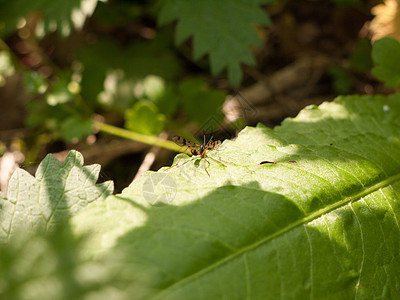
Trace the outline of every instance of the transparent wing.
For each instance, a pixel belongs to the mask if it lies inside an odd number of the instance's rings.
[[[196,147],[200,146],[180,136],[174,136],[172,139],[176,144],[180,146],[193,147],[193,148]]]

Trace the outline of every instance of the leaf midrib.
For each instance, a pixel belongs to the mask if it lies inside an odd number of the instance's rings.
[[[162,298],[182,286],[202,276],[223,265],[232,261],[238,257],[255,249],[277,237],[282,235],[299,226],[312,221],[327,213],[340,208],[348,204],[348,203],[356,201],[368,195],[397,181],[400,181],[400,172],[383,180],[353,195],[343,199],[316,211],[305,217],[300,219],[295,222],[256,242],[241,249],[235,253],[225,257],[225,258],[218,261],[176,282],[165,289],[153,298]]]

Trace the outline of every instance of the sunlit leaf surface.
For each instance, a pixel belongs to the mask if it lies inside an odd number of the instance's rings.
[[[306,108],[294,119],[288,119],[273,130],[260,126],[243,130],[235,141],[225,141],[218,152],[209,152],[206,160],[193,157],[182,158],[177,166],[147,173],[118,195],[92,205],[73,218],[76,232],[94,232],[86,251],[95,257],[112,256],[116,253],[121,254],[121,273],[138,272],[142,275],[142,285],[152,291],[147,297],[153,296],[157,299],[362,299],[377,297],[392,298],[399,294],[399,251],[400,231],[399,227],[400,159],[400,95],[389,96],[339,97],[335,102]],[[265,163],[259,163],[272,160],[277,164]]]

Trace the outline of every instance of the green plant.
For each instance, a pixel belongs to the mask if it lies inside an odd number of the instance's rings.
[[[266,26],[270,25],[270,21],[267,15],[258,7],[262,4],[271,4],[275,0],[235,1],[211,1],[205,0],[193,2],[194,1],[184,1],[175,0],[171,1],[163,1],[163,5],[159,17],[159,21],[162,25],[178,19],[176,34],[176,43],[179,45],[192,36],[193,38],[193,56],[196,61],[207,53],[210,58],[211,71],[215,75],[227,67],[229,80],[233,86],[239,85],[242,79],[240,64],[243,63],[254,66],[255,62],[249,46],[261,46],[260,40],[253,28],[254,24]]]
[[[393,38],[384,38],[375,42],[372,53],[372,57],[376,66],[372,70],[373,74],[380,80],[385,83],[389,87],[399,89],[400,85],[400,45],[399,41]]]
[[[287,119],[273,130],[261,125],[245,128],[234,141],[226,140],[218,151],[210,151],[205,159],[185,156],[170,167],[147,173],[133,182],[121,193],[112,196],[113,182],[96,183],[100,166],[83,166],[83,157],[79,152],[71,151],[62,165],[50,154],[43,160],[34,177],[19,168],[9,182],[7,195],[0,194],[0,298],[9,299],[39,298],[44,299],[166,299],[220,299],[287,299],[342,299],[395,298],[399,293],[399,230],[400,207],[398,203],[400,171],[400,94],[339,97],[331,103],[307,107],[295,118]],[[97,109],[111,114],[126,111],[126,125],[136,133],[94,121],[101,131],[178,151],[178,146],[153,136],[166,128],[186,124],[188,119],[174,124],[167,121],[181,106],[189,117],[201,124],[208,113],[195,105],[203,102],[214,109],[221,105],[224,95],[205,84],[203,79],[190,77],[176,84],[166,82],[183,74],[169,48],[170,42],[162,33],[150,42],[128,44],[119,55],[113,55],[118,47],[115,41],[104,38],[75,50],[76,56],[85,67],[67,71],[54,68],[54,76],[46,77],[26,72],[26,80],[39,99],[31,104],[31,126],[44,126],[36,116],[46,116],[46,125],[56,133],[72,140],[87,133],[86,129],[93,123],[86,122]],[[177,42],[193,35],[195,57],[209,52],[212,65],[214,56],[219,60],[214,72],[226,67],[236,81],[239,63],[229,56],[221,60],[219,47],[216,52],[195,41],[206,31],[189,26],[188,17],[195,15],[184,2],[173,1],[162,4],[161,22],[177,20]],[[375,42],[372,51],[375,77],[398,90],[398,42],[391,38]],[[257,8],[262,1],[253,1],[248,7],[250,19],[244,18],[245,27],[266,16]],[[60,27],[77,2],[64,5],[64,13],[58,15],[55,22]],[[100,2],[94,20],[115,7]],[[3,78],[10,76],[10,54],[0,71]],[[233,45],[234,53],[244,52],[244,62],[250,61],[244,45]],[[135,5],[124,14],[141,16],[143,12]],[[362,71],[370,62],[366,54],[366,63],[356,64]],[[155,55],[160,46],[167,48],[159,57]],[[341,70],[332,75],[348,80]],[[151,119],[156,119],[152,127],[142,125]],[[176,6],[188,15],[179,18]],[[20,13],[25,15],[31,8],[28,4]],[[11,11],[15,4],[3,4]],[[246,49],[254,37],[249,34]],[[196,8],[206,8],[203,0]],[[46,21],[53,15],[43,13]],[[117,13],[109,18],[122,16]]]
[[[150,1],[146,3],[127,3],[123,1],[107,2],[92,0],[59,1],[56,6],[50,0],[42,0],[33,2],[19,0],[0,3],[0,49],[0,84],[16,70],[24,76],[24,86],[29,95],[25,125],[33,131],[46,133],[54,140],[76,143],[91,134],[91,120],[97,113],[114,120],[116,115],[125,122],[127,128],[142,134],[156,135],[163,131],[179,128],[191,123],[197,131],[204,122],[205,114],[219,109],[226,94],[209,87],[206,80],[183,66],[182,54],[190,59],[185,47],[174,48],[172,26],[163,26],[176,20],[176,44],[180,45],[189,38],[193,37],[193,56],[196,61],[208,54],[210,67],[214,76],[227,68],[231,85],[237,86],[241,81],[241,64],[256,64],[250,47],[256,45],[261,46],[261,40],[254,26],[266,26],[270,24],[269,17],[260,6],[274,2],[270,0],[230,2],[190,1],[185,4],[178,1]],[[199,102],[199,94],[208,101],[202,112],[193,109],[193,103]],[[150,118],[158,119],[157,125],[149,129],[146,122]],[[157,95],[149,93],[155,84],[159,84]],[[197,68],[207,70],[208,64],[196,63]],[[38,139],[32,147],[39,148],[44,147]],[[198,9],[204,11],[204,19],[199,19]],[[51,50],[47,51],[42,44],[51,43]],[[129,31],[130,26],[138,29],[135,33]],[[188,86],[200,94],[188,91]],[[180,119],[173,118],[180,111]],[[147,118],[139,117],[145,111]],[[33,59],[20,59],[26,56]]]
[[[186,299],[196,297],[217,298],[222,296],[234,299],[319,298],[361,298],[383,295],[393,297],[399,293],[397,285],[400,262],[398,254],[400,208],[397,203],[400,162],[399,116],[400,110],[400,95],[387,96],[355,96],[341,97],[332,103],[308,107],[294,119],[288,119],[273,130],[261,126],[244,129],[235,141],[225,141],[220,150],[221,162],[216,152],[210,152],[207,160],[209,177],[196,157],[183,159],[179,166],[147,173],[118,195],[98,199],[79,211],[71,211],[76,207],[67,203],[79,203],[84,195],[94,200],[96,176],[90,177],[91,172],[83,172],[80,181],[61,176],[59,186],[65,180],[71,184],[70,190],[78,193],[63,194],[62,190],[42,188],[49,185],[37,171],[35,187],[49,204],[38,206],[34,211],[22,203],[24,196],[23,177],[15,174],[10,182],[11,188],[7,199],[3,199],[2,230],[14,225],[15,210],[3,209],[8,201],[21,208],[18,213],[25,216],[25,222],[15,224],[23,230],[37,218],[42,219],[41,207],[53,207],[62,199],[69,199],[58,213],[72,216],[70,221],[73,240],[83,235],[88,239],[79,246],[86,264],[88,259],[96,265],[106,261],[102,274],[91,273],[93,282],[102,282],[102,290],[133,298]],[[49,179],[55,175],[59,167],[50,156],[45,164]],[[81,167],[80,155],[72,152],[64,165],[75,165],[78,171]],[[11,241],[14,230],[6,230],[11,243],[2,245],[5,252],[16,245]],[[18,275],[8,280],[6,286],[19,286]],[[87,192],[83,194],[76,185],[86,181]],[[54,267],[49,274],[57,275],[62,271],[61,267]],[[91,289],[82,291],[76,287],[81,296],[95,292]],[[3,273],[13,268],[13,264],[3,267]],[[79,271],[73,278],[77,282],[81,281]],[[267,159],[277,164],[259,164]],[[108,275],[118,273],[112,281]],[[30,199],[37,199],[33,190]],[[48,263],[37,261],[38,266]],[[24,287],[29,290],[30,285],[26,283]]]

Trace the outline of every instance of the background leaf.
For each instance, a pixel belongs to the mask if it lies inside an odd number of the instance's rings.
[[[396,87],[400,86],[400,42],[393,38],[384,38],[375,42],[372,49],[372,57],[374,62],[376,66],[372,69],[372,73],[380,80],[384,82],[388,87]]]
[[[349,93],[352,86],[352,79],[348,71],[345,69],[338,66],[330,66],[328,69],[329,74],[332,78],[332,83],[334,90],[338,93],[343,95]]]
[[[355,70],[359,72],[366,72],[371,70],[373,66],[373,64],[371,54],[372,49],[370,41],[366,39],[360,39],[356,44],[350,58],[351,67]]]
[[[92,121],[90,120],[85,120],[81,118],[75,116],[68,118],[62,122],[61,129],[63,139],[67,141],[73,141],[77,139],[80,139],[91,134],[93,130],[92,129]]]
[[[242,77],[241,73],[240,64],[243,63],[254,66],[255,62],[249,47],[252,46],[261,46],[261,42],[253,26],[256,25],[269,25],[270,21],[267,15],[260,7],[261,4],[267,4],[273,2],[269,0],[245,1],[246,0],[234,1],[213,1],[207,0],[195,1],[188,1],[175,0],[171,1],[164,1],[159,17],[159,23],[162,25],[173,21],[178,20],[176,31],[176,43],[179,45],[193,35],[193,54],[195,61],[207,54],[209,55],[212,74],[217,74],[225,68],[228,68],[228,77],[231,84],[237,86],[240,82]]]
[[[126,111],[126,128],[139,133],[150,135],[159,134],[163,129],[165,122],[165,116],[158,113],[157,107],[153,103],[147,102],[142,101],[135,104],[132,109]]]
[[[400,230],[398,223],[400,208],[398,202],[400,171],[400,95],[387,96],[358,96],[340,97],[334,102],[306,108],[294,119],[288,119],[273,130],[260,126],[243,130],[235,141],[227,141],[221,146],[220,155],[224,162],[218,161],[218,153],[209,152],[207,161],[194,157],[181,159],[179,167],[165,168],[156,173],[150,171],[134,182],[120,194],[91,206],[72,219],[77,232],[94,232],[87,250],[88,254],[97,256],[120,251],[126,255],[121,258],[121,272],[140,271],[158,298],[179,299],[219,298],[240,299],[314,298],[337,299],[380,297],[391,298],[398,294],[400,258],[398,254]],[[208,167],[209,176],[204,172],[203,163]],[[278,164],[258,164],[267,160]]]
[[[121,50],[118,45],[114,40],[106,39],[101,39],[92,45],[88,45],[80,49],[79,54],[79,58],[85,67],[82,76],[82,96],[88,101],[92,103],[96,102],[100,92],[108,94],[108,102],[112,102],[115,106],[122,106],[126,109],[122,104],[131,102],[134,95],[134,85],[139,80],[149,75],[155,75],[167,79],[175,79],[181,71],[181,64],[170,48],[170,42],[161,31],[154,40],[131,43]],[[129,84],[130,89],[124,85],[120,86],[117,84],[125,82]],[[119,53],[118,57],[114,53]]]
[[[0,37],[10,33],[15,27],[17,22],[22,18],[27,18],[31,13],[40,12],[43,17],[41,29],[38,33],[43,36],[47,32],[51,32],[59,29],[62,34],[67,35],[71,32],[72,28],[81,28],[87,16],[90,16],[93,12],[97,4],[98,0],[63,0],[55,2],[51,2],[44,0],[31,1],[19,0],[14,1],[4,1],[0,2],[0,27],[3,31],[0,31]]]
[[[221,112],[222,106],[225,100],[226,93],[220,90],[210,89],[202,79],[188,79],[179,84],[179,90],[183,107],[188,116],[189,120],[196,121],[201,125],[200,127],[208,133],[215,132],[222,121],[224,116]]]

